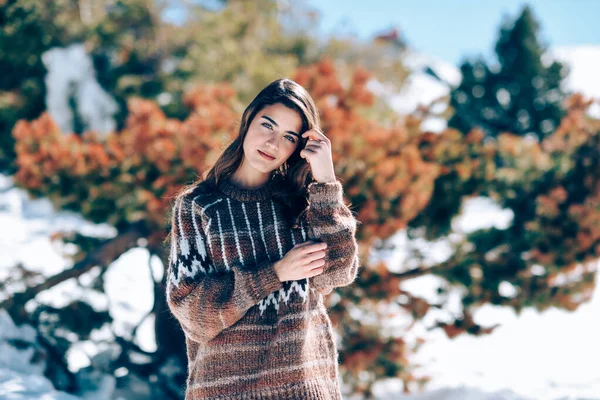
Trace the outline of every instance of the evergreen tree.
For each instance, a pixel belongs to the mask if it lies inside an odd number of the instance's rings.
[[[543,62],[543,55],[546,50],[538,38],[539,25],[530,7],[526,6],[514,23],[507,22],[501,29],[495,49],[499,65],[489,65],[482,58],[472,61],[466,61],[460,67],[463,77],[461,84],[451,92],[451,104],[455,111],[454,116],[449,120],[449,125],[465,133],[475,127],[481,127],[487,134],[495,137],[502,132],[510,132],[521,136],[531,133],[541,139],[555,130],[564,112],[560,106],[566,95],[560,88],[561,81],[566,74],[566,67],[555,61],[548,65]]]

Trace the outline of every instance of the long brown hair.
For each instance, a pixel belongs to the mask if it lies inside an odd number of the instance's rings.
[[[228,178],[235,173],[240,166],[244,157],[243,144],[250,125],[257,114],[267,106],[280,103],[289,108],[298,112],[302,121],[301,133],[314,128],[320,129],[320,117],[314,101],[305,88],[288,78],[282,78],[274,81],[261,90],[244,111],[237,136],[231,144],[227,147],[207,173],[205,178],[200,178],[191,184],[186,186],[175,195],[175,199],[192,192],[203,192],[208,193],[215,190],[220,180]],[[305,213],[308,206],[308,198],[307,187],[313,178],[308,162],[300,156],[300,152],[305,146],[308,139],[301,137],[295,150],[285,163],[272,173],[271,180],[279,180],[272,187],[273,198],[279,199],[286,207],[286,217],[293,226],[297,227],[301,216]]]

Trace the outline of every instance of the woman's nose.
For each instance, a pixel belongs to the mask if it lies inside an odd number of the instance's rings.
[[[277,147],[275,143],[277,138],[273,137],[266,142],[268,148],[269,147],[273,149],[276,149]]]

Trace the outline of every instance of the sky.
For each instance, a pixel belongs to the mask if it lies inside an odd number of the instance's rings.
[[[322,34],[332,34],[336,32],[352,33],[361,39],[367,39],[394,26],[399,29],[410,47],[457,65],[468,56],[482,55],[487,58],[494,56],[493,49],[504,16],[514,17],[518,15],[524,4],[530,4],[540,24],[540,38],[551,47],[577,45],[600,45],[600,28],[598,22],[600,11],[600,0],[416,0],[378,0],[360,1],[338,0],[307,0],[308,4],[321,13],[321,23],[317,29]]]

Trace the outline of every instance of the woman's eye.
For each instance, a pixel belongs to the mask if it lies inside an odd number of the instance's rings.
[[[271,124],[265,122],[263,123],[262,124],[262,125],[269,129],[273,129],[272,128]]]
[[[294,137],[288,135],[288,136],[285,137],[289,139],[291,139],[289,140],[293,143],[295,143],[295,141]]]

